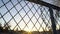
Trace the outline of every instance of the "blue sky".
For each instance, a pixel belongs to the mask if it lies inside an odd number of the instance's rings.
[[[45,19],[46,24],[48,24],[48,21],[47,20],[49,20],[49,25],[47,25],[51,27],[51,23],[49,19],[51,19],[49,18],[50,15],[49,15],[48,8],[46,9],[46,7],[43,6],[37,5],[38,4],[31,3],[27,1],[22,1],[19,4],[18,1],[21,1],[19,0],[17,1],[17,0],[12,0],[12,3],[11,2],[8,2],[9,0],[3,0],[4,3],[5,3],[5,5],[2,3],[2,1],[0,0],[0,6],[1,8],[0,8],[0,12],[2,15],[4,15],[2,19],[1,15],[0,15],[1,18],[0,18],[0,23],[2,23],[2,26],[5,23],[5,21],[7,22],[10,21],[9,23],[9,25],[11,25],[11,29],[13,29],[16,25],[15,21],[18,23],[19,22],[19,24],[18,24],[22,30],[25,27],[25,29],[24,30],[27,30],[28,31],[28,30],[33,30],[34,31],[35,30],[36,31],[36,28],[39,29],[41,32],[43,28],[45,29],[46,26],[45,23],[43,22],[43,20],[42,20],[43,17]],[[40,16],[41,15],[41,10],[44,13],[42,14],[43,16]],[[12,16],[17,15],[14,17],[14,19],[11,19],[12,18]],[[35,24],[36,23],[36,25],[35,25],[36,26],[36,28],[35,27],[33,27],[34,26],[33,23]],[[16,5],[14,8],[12,8],[13,7],[13,4]],[[31,21],[29,23],[28,22],[30,19],[29,18],[31,18]],[[16,13],[20,10],[19,14]],[[23,16],[24,17],[23,20],[21,20]],[[18,28],[20,30],[18,26],[15,29]],[[36,22],[37,21],[37,18],[39,22]],[[6,9],[6,7],[8,8],[8,10]],[[25,27],[25,25],[27,24],[27,26]],[[23,9],[20,8],[24,7]],[[10,13],[8,12],[9,9]],[[3,20],[4,17],[5,21]],[[26,3],[29,3],[26,5]],[[32,15],[35,14],[35,16]],[[41,24],[42,24],[42,27],[41,27]],[[4,6],[2,6],[3,4]],[[36,12],[36,10],[38,11]],[[26,13],[28,14],[26,15]],[[39,16],[41,17],[39,18]],[[10,21],[10,19],[12,20]],[[21,22],[19,22],[21,20]],[[24,21],[26,22],[24,23]],[[32,29],[32,27],[34,28]],[[46,28],[47,30],[48,28]],[[34,5],[34,8],[33,5]],[[11,12],[11,15],[10,15]],[[25,2],[27,2],[25,3]],[[14,3],[12,4],[12,3]],[[5,7],[5,6],[7,6]],[[28,7],[30,7],[28,8]],[[15,9],[15,8],[17,8]],[[16,9],[18,9],[16,10]],[[40,9],[42,9],[40,10]],[[26,13],[25,12],[26,11]],[[31,12],[31,11],[33,11]],[[45,12],[45,11],[47,11]],[[21,14],[19,15],[19,14]],[[13,15],[11,16],[11,15]],[[22,15],[20,16],[20,15]],[[45,16],[45,15],[47,15]],[[35,17],[37,17],[35,18]],[[15,21],[14,20],[15,19]],[[34,22],[32,23],[32,22]],[[42,27],[44,27],[42,28]],[[8,2],[8,3],[7,2]],[[7,3],[7,4],[6,4]],[[18,4],[17,3],[18,3]],[[17,4],[17,5],[16,4]],[[26,5],[26,6],[25,5]],[[2,7],[1,6],[2,6]],[[25,6],[25,7],[24,6]],[[33,7],[33,8],[32,7]],[[43,8],[42,7],[43,7]],[[12,9],[11,8],[12,8]],[[11,10],[10,10],[11,9]],[[31,9],[31,10],[30,10]],[[44,11],[44,12],[43,11]],[[6,12],[7,12],[7,13]],[[28,13],[27,12],[28,12]],[[36,13],[35,13],[36,12]],[[6,13],[6,14],[5,13]],[[5,14],[5,15],[4,14]],[[26,15],[26,16],[25,16]],[[25,17],[24,16],[25,16]],[[33,17],[32,16],[33,16]],[[32,17],[32,18],[31,17]],[[39,19],[38,18],[39,18]],[[26,23],[26,24],[25,23]],[[28,23],[28,24],[27,23]],[[39,24],[40,23],[40,24]],[[28,26],[28,27],[27,26]],[[39,28],[40,28],[40,29]]]

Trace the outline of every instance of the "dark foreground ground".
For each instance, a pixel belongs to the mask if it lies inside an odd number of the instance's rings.
[[[21,30],[22,31],[18,31],[8,30],[10,31],[6,31],[0,32],[0,34],[53,34],[53,32],[51,31],[46,31],[40,32],[38,31],[28,32]],[[57,30],[57,34],[60,34],[60,30]]]

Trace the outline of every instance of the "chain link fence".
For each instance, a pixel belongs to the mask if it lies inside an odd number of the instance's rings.
[[[31,2],[24,0],[0,0],[0,25],[1,27],[1,23],[4,30],[7,26],[8,28],[8,30],[12,30],[17,31],[15,30],[22,31],[20,30],[28,31],[32,31],[33,33],[33,31],[36,32],[41,32],[38,34],[43,34],[41,33],[46,34],[50,34],[48,33],[53,34],[54,27],[56,26],[56,29],[57,31],[60,30],[60,15],[58,10],[51,8],[53,9],[49,8],[52,6],[49,7],[42,5],[39,4],[39,1],[35,1],[38,3],[32,2]],[[53,14],[54,20],[51,15]],[[52,21],[52,20],[55,22],[54,24]],[[53,25],[56,24],[55,26]],[[42,4],[43,4],[43,3],[42,2]],[[49,6],[49,5],[48,4],[48,6]],[[52,14],[52,12],[53,12],[53,13]],[[34,33],[34,34],[35,34],[36,33]]]

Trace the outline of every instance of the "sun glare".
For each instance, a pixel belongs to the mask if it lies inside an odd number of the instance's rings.
[[[32,32],[32,30],[24,30],[27,32]]]

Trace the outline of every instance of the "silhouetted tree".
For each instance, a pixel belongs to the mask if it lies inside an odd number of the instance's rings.
[[[3,32],[3,28],[1,22],[0,25],[0,32]]]
[[[5,32],[8,32],[10,28],[10,25],[8,24],[4,24]]]

